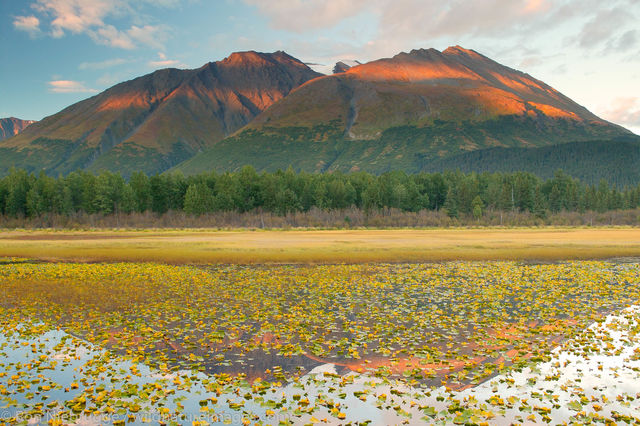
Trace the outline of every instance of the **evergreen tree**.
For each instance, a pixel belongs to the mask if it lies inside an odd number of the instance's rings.
[[[128,183],[121,175],[109,172],[96,175],[86,172],[74,172],[65,177],[53,178],[41,172],[37,177],[22,170],[13,170],[0,181],[0,214],[11,216],[41,216],[49,213],[67,215],[77,212],[108,214],[151,211],[162,213],[171,210],[200,214],[215,211],[253,211],[257,209],[282,214],[316,208],[325,210],[342,209],[354,206],[368,213],[376,209],[391,208],[415,212],[425,209],[444,209],[452,217],[477,217],[488,209],[502,211],[527,211],[543,219],[549,211],[604,211],[640,208],[640,186],[620,188],[610,186],[604,179],[596,186],[587,186],[559,170],[550,180],[542,181],[533,174],[523,172],[484,174],[454,172],[408,175],[402,171],[390,172],[377,176],[362,172],[347,174],[337,172],[324,174],[295,173],[293,169],[259,174],[252,167],[246,167],[238,172],[221,174],[211,173],[187,177],[180,174],[165,174],[148,177],[142,173],[134,173]]]
[[[473,199],[472,204],[472,213],[475,219],[479,220],[482,217],[484,204],[480,196],[477,196]]]
[[[455,191],[455,187],[451,186],[447,194],[446,199],[443,206],[443,209],[449,217],[458,217],[457,195]]]
[[[27,212],[27,195],[34,177],[23,170],[12,169],[6,179],[6,185],[7,191],[5,211],[9,216],[26,216]]]
[[[191,184],[186,191],[184,202],[184,211],[189,214],[196,215],[201,215],[213,211],[214,207],[214,197],[210,188],[205,183],[200,183],[198,184]]]
[[[136,172],[131,175],[129,182],[133,193],[135,204],[135,211],[142,212],[149,210],[152,204],[152,200],[151,185],[148,177],[143,172]]]

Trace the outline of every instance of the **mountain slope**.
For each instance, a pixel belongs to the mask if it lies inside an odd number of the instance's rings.
[[[621,188],[640,185],[640,168],[636,165],[640,164],[640,137],[627,137],[609,141],[585,141],[533,148],[493,148],[474,151],[434,161],[424,165],[423,170],[429,172],[442,172],[448,170],[459,170],[466,173],[473,172],[514,172],[523,171],[532,173],[544,179],[552,178],[559,169],[587,184],[596,185],[603,179],[609,183]]]
[[[32,120],[23,120],[13,117],[8,118],[0,118],[0,141],[16,135],[24,130],[28,126],[36,122]]]
[[[234,169],[247,163],[270,170],[289,166],[312,171],[337,170],[365,170],[378,173],[393,169],[416,171],[435,160],[472,151],[495,147],[537,147],[569,142],[591,140],[605,140],[630,134],[627,130],[602,120],[546,84],[526,74],[502,65],[474,51],[455,46],[440,52],[434,49],[417,50],[349,68],[340,73],[315,79],[303,85],[260,115],[240,132],[180,165],[178,169],[191,174],[211,168],[223,170]]]
[[[257,115],[301,84],[320,75],[296,59],[283,52],[261,53],[251,51],[236,53],[221,61],[209,63],[198,69],[189,70],[165,69],[119,84],[93,97],[75,104],[52,116],[46,118],[19,135],[4,142],[0,151],[0,172],[13,165],[31,170],[43,168],[50,174],[65,173],[78,169],[118,171],[127,174],[139,170],[149,173],[160,172],[210,146],[245,125]]]

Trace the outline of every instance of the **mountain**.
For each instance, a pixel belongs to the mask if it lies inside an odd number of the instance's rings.
[[[8,118],[0,118],[0,141],[16,135],[22,131],[28,126],[36,122],[32,120],[23,120],[13,117]]]
[[[292,89],[320,75],[298,60],[283,52],[263,53],[250,51],[232,54],[222,61],[208,63],[200,68],[191,70],[165,69],[116,85],[95,96],[75,104],[27,128],[24,132],[3,142],[0,148],[0,173],[12,166],[33,170],[43,169],[50,174],[66,173],[79,169],[96,171],[104,169],[121,172],[126,175],[138,170],[148,173],[161,172],[202,150],[208,148],[248,123],[257,115],[288,94]]]
[[[340,61],[336,63],[333,69],[333,73],[336,74],[345,72],[352,67],[341,61]]]
[[[189,174],[211,169],[233,170],[250,163],[259,169],[272,170],[289,166],[310,171],[340,170],[345,171],[365,170],[376,173],[397,169],[413,172],[423,170],[435,161],[477,150],[514,147],[529,148],[592,140],[607,140],[632,134],[625,129],[601,119],[546,84],[524,73],[502,65],[477,52],[457,46],[441,51],[433,49],[422,49],[348,68],[340,67],[342,72],[314,79],[304,84],[262,113],[239,132],[176,167]]]
[[[361,65],[360,61],[354,60],[347,60],[343,61],[340,61],[336,63],[333,69],[333,73],[335,74],[345,72],[349,69],[354,66]]]

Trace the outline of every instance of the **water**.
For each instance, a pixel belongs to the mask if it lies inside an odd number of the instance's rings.
[[[48,330],[30,335],[27,324],[21,324],[22,333],[8,333],[0,337],[4,373],[0,379],[3,406],[0,410],[0,418],[34,424],[56,419],[79,424],[101,424],[125,420],[130,424],[206,422],[210,424],[242,424],[243,420],[276,424],[282,421],[300,424],[324,420],[331,425],[347,421],[392,424],[421,421],[441,422],[486,420],[481,413],[491,413],[491,424],[525,423],[532,414],[537,422],[545,415],[555,423],[583,419],[591,415],[640,417],[640,340],[636,334],[640,326],[640,307],[631,307],[590,326],[584,333],[553,351],[551,359],[522,370],[501,374],[477,386],[458,392],[450,391],[443,386],[433,389],[353,372],[339,375],[334,364],[322,364],[292,382],[270,383],[261,388],[262,381],[242,383],[223,374],[215,376],[183,370],[176,373],[169,373],[130,361],[93,346],[60,330]],[[63,411],[74,411],[73,403],[63,404],[83,396],[94,395],[87,407],[95,406],[101,393],[111,393],[109,405],[103,404],[100,416],[85,412],[82,405],[76,407],[76,416],[62,415]],[[452,406],[461,407],[450,413]]]

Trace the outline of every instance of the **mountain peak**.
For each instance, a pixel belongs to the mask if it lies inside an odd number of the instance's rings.
[[[272,53],[252,51],[234,52],[222,61],[215,63],[223,66],[233,68],[238,67],[243,68],[254,67],[277,66],[284,66],[294,68],[302,72],[313,71],[299,60],[283,51],[276,51]]]
[[[333,72],[334,74],[343,73],[345,72],[351,68],[350,66],[341,61],[340,61],[336,63],[333,69]]]
[[[78,169],[119,171],[126,175],[139,170],[149,173],[161,172],[208,146],[213,145],[245,125],[256,116],[303,83],[320,76],[300,61],[283,52],[265,53],[253,51],[233,53],[223,60],[206,64],[200,68],[187,70],[163,69],[114,86],[97,95],[70,106],[32,126],[3,145],[0,151],[0,173],[12,166],[22,167],[32,170],[44,169],[53,174],[64,173]],[[30,158],[31,149],[40,149],[42,141],[56,141],[47,146],[47,157]]]
[[[265,55],[269,54],[253,51],[243,51],[241,52],[234,52],[222,61],[223,64],[230,65],[248,65],[252,64],[259,65],[264,65],[267,61]]]
[[[413,49],[409,52],[402,52],[392,57],[392,59],[406,59],[410,58],[421,59],[433,59],[438,58],[442,56],[441,52],[433,48],[421,48],[417,49]]]
[[[480,56],[476,51],[470,49],[466,49],[458,45],[454,45],[456,46],[450,46],[442,52],[443,54],[454,55]]]
[[[336,68],[340,73],[312,80],[289,95],[257,118],[250,126],[253,130],[283,128],[305,124],[311,129],[319,123],[338,122],[337,132],[347,139],[358,140],[377,140],[385,135],[385,131],[400,127],[412,127],[417,140],[424,141],[432,151],[430,155],[445,155],[452,152],[484,148],[502,144],[506,146],[533,146],[567,140],[578,140],[618,134],[625,132],[608,124],[546,84],[528,75],[500,64],[475,51],[458,46],[452,46],[441,52],[433,48],[413,50],[346,69],[339,63]],[[482,129],[477,135],[472,132],[462,134],[449,130],[438,136],[454,142],[445,149],[436,144],[432,131],[440,131],[443,126],[458,129],[473,128]],[[490,128],[500,120],[510,123],[512,133],[506,135]]]
[[[32,120],[23,120],[13,117],[7,118],[0,118],[0,140],[2,140],[16,135],[19,133],[31,124],[36,122]]]

